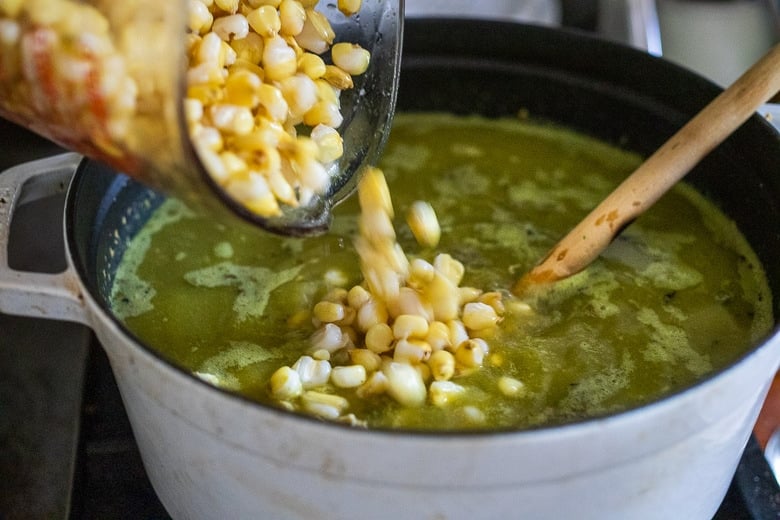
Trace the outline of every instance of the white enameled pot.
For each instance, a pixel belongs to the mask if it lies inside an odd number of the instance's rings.
[[[107,352],[149,477],[164,506],[175,519],[474,519],[709,519],[715,513],[725,494],[780,359],[780,341],[775,333],[731,366],[685,390],[651,404],[627,412],[564,426],[503,433],[428,434],[362,430],[322,422],[260,405],[211,386],[166,361],[133,337],[107,310],[104,288],[124,239],[101,246],[99,236],[121,235],[99,224],[107,211],[115,211],[126,228],[134,227],[135,207],[122,203],[123,181],[107,181],[102,193],[91,180],[100,177],[75,155],[67,154],[5,171],[0,177],[0,312],[76,321],[90,326]],[[63,186],[76,171],[65,208],[66,271],[59,274],[21,273],[8,268],[5,252],[13,209],[21,199],[44,195]],[[590,40],[545,29],[484,22],[493,35],[528,36],[527,45],[563,40],[564,46],[590,46]],[[755,237],[780,223],[769,201],[764,215],[759,196],[752,209],[740,219]],[[426,35],[412,49],[443,33],[463,34],[470,26],[464,22],[426,23],[421,27],[410,24],[406,31]],[[780,150],[776,136],[754,121],[762,142]],[[780,266],[774,247],[762,247],[759,256]],[[425,59],[413,58],[410,65],[416,73],[425,68]],[[755,190],[772,182],[767,178],[746,189]],[[634,52],[620,49],[618,57],[639,57]],[[780,281],[770,268],[775,292]],[[588,101],[600,106],[596,93]],[[467,59],[464,66],[477,66]]]

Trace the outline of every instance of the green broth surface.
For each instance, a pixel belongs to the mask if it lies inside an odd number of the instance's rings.
[[[773,323],[769,288],[756,257],[731,221],[689,186],[681,183],[623,232],[592,266],[527,300],[535,312],[530,316],[507,312],[490,344],[490,360],[482,368],[453,378],[468,391],[449,405],[406,408],[383,396],[364,400],[347,391],[351,412],[370,427],[437,430],[522,428],[566,423],[629,409],[679,390],[734,361],[768,333]],[[285,238],[226,223],[192,212],[176,200],[168,199],[133,240],[117,272],[111,297],[113,310],[132,332],[166,357],[212,383],[276,407],[268,391],[268,378],[279,366],[290,365],[309,348],[308,338],[315,329],[309,320],[295,320],[333,286],[351,287],[361,281],[358,258],[351,241],[357,232],[358,202],[354,196],[336,209],[332,230],[325,236],[306,239]],[[503,292],[510,301],[509,289],[580,219],[641,162],[638,156],[567,130],[523,120],[399,113],[381,163],[394,201],[398,239],[408,256],[431,260],[436,253],[448,253],[465,265],[464,285]],[[401,217],[414,200],[427,200],[435,208],[442,228],[442,238],[435,250],[418,247]],[[522,381],[523,391],[511,397],[500,393],[495,382],[502,374]]]

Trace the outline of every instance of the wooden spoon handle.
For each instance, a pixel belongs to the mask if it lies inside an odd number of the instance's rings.
[[[778,44],[684,126],[643,163],[558,243],[544,259],[518,282],[514,289],[515,294],[524,292],[529,285],[556,281],[577,273],[591,263],[609,244],[618,232],[657,201],[661,196],[683,177],[705,156],[724,140],[753,114],[760,105],[767,102],[780,88],[780,44]]]

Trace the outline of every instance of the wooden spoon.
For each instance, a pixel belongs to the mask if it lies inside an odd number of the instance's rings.
[[[780,44],[778,44],[695,116],[642,164],[562,239],[540,263],[518,281],[512,291],[518,296],[534,286],[558,281],[577,273],[590,264],[630,222],[649,208],[668,190],[683,177],[705,156],[722,142],[755,112],[759,106],[771,99],[780,89]]]

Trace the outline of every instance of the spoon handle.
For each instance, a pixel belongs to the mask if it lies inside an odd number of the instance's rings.
[[[778,44],[688,122],[642,164],[560,241],[542,261],[519,281],[513,290],[518,295],[531,285],[557,281],[577,273],[591,263],[626,225],[645,211],[686,174],[705,156],[724,140],[753,114],[759,106],[766,102],[780,90],[780,44]]]

